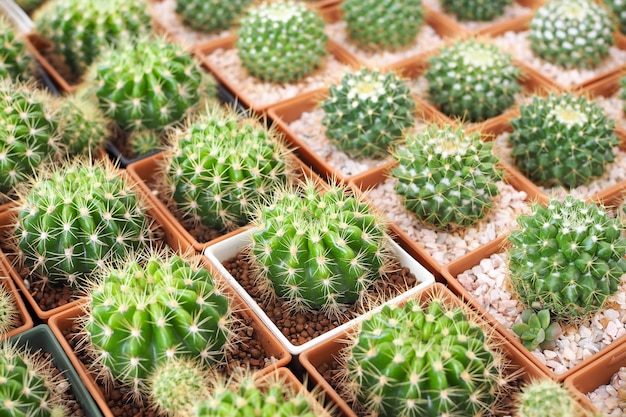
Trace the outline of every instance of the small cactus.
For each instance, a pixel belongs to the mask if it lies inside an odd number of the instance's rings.
[[[451,230],[461,227],[466,227],[484,218],[493,206],[493,200],[499,193],[496,182],[502,179],[502,172],[498,165],[498,159],[492,152],[492,142],[482,142],[479,133],[466,134],[462,127],[457,127],[429,125],[421,133],[407,136],[405,145],[399,147],[394,156],[398,164],[391,172],[391,176],[396,179],[395,190],[402,198],[407,209],[415,214],[419,220],[438,228]]]
[[[621,235],[623,227],[619,220],[610,217],[604,207],[578,200],[568,195],[563,202],[551,198],[546,207],[539,204],[532,205],[532,214],[521,214],[517,220],[519,228],[510,233],[508,239],[513,244],[508,252],[510,279],[513,290],[524,306],[537,310],[548,309],[556,321],[573,322],[584,320],[601,310],[608,297],[616,293],[622,277],[626,270],[626,240]]]
[[[513,0],[494,0],[486,2],[483,0],[443,0],[442,3],[443,8],[446,12],[454,14],[460,21],[490,21],[503,15],[505,10],[505,7],[512,4]]]
[[[532,103],[520,106],[520,116],[510,122],[514,129],[508,140],[512,145],[512,155],[515,163],[522,173],[541,185],[552,186],[563,186],[571,188],[586,184],[592,179],[603,174],[608,163],[613,162],[615,158],[614,149],[619,143],[618,137],[613,133],[614,121],[606,116],[602,107],[593,101],[567,93],[556,94],[552,93],[545,97],[534,97]]]
[[[555,341],[562,332],[561,326],[556,322],[552,322],[550,316],[550,312],[547,308],[537,312],[532,309],[525,309],[521,315],[521,322],[517,323],[512,326],[512,331],[519,336],[524,346],[531,351],[538,347],[542,349],[553,349],[555,346]]]
[[[61,97],[58,113],[60,139],[64,146],[68,156],[95,156],[97,149],[103,146],[105,142],[109,139],[111,134],[109,128],[110,120],[106,118],[98,106],[97,102],[90,97],[82,93]]]
[[[618,30],[622,33],[626,33],[626,0],[604,0],[605,5],[612,14],[613,17],[616,22]]]
[[[265,2],[249,9],[247,14],[241,19],[236,46],[242,65],[253,76],[265,81],[279,83],[285,83],[297,81],[310,74],[322,65],[322,60],[327,54],[326,46],[327,36],[323,31],[325,23],[316,10],[307,8],[303,3],[279,0],[275,2]]]
[[[16,302],[13,295],[2,282],[3,281],[11,278],[7,276],[3,277],[0,277],[0,338],[16,327],[18,324],[18,311],[16,306]]]
[[[229,28],[234,22],[240,18],[246,8],[252,4],[253,0],[214,0],[210,1],[192,0],[176,0],[176,13],[181,16],[184,23],[193,29],[198,31],[210,33]]]
[[[562,383],[547,378],[533,380],[522,387],[520,392],[516,394],[514,402],[516,410],[515,417],[574,417],[581,416],[580,410],[573,395]]]
[[[546,61],[565,68],[592,68],[601,63],[604,58],[609,56],[609,49],[613,43],[613,22],[608,11],[602,6],[591,0],[551,0],[536,10],[530,24],[529,40],[532,51],[538,56]]]
[[[363,69],[357,72],[344,75],[340,84],[330,85],[329,97],[321,103],[324,114],[322,122],[326,127],[326,136],[340,149],[353,158],[371,158],[380,159],[388,156],[388,148],[393,142],[401,139],[406,131],[414,125],[415,121],[414,111],[416,106],[408,86],[392,73],[381,74],[378,70]]]
[[[10,78],[15,81],[19,80],[26,81],[32,77],[32,65],[33,59],[21,37],[12,23],[6,16],[0,14],[0,78]]]
[[[438,53],[429,59],[429,67],[424,75],[428,83],[428,91],[430,100],[444,113],[449,116],[460,118],[464,121],[473,122],[480,122],[492,117],[500,115],[515,102],[515,95],[522,90],[518,80],[522,71],[514,65],[511,56],[503,52],[495,45],[480,40],[470,39],[463,41],[456,41],[451,45],[442,47]]]
[[[163,147],[160,134],[153,130],[143,130],[141,131],[135,131],[130,134],[127,140],[127,144],[134,156],[137,157],[146,155],[156,151]]]

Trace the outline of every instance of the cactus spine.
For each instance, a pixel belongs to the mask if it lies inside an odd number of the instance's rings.
[[[559,382],[549,379],[541,379],[528,382],[515,397],[516,417],[542,417],[546,416],[557,417],[572,417],[581,416],[580,409],[577,405],[572,393],[564,386]]]
[[[446,12],[454,14],[459,20],[466,21],[489,21],[503,15],[505,7],[512,4],[512,0],[494,0],[487,2],[483,0],[443,0],[442,3],[443,8]]]
[[[58,113],[60,138],[69,156],[95,156],[97,149],[102,146],[109,138],[111,134],[109,128],[110,120],[105,117],[94,100],[83,92],[60,98],[60,105]]]
[[[131,133],[127,140],[127,144],[133,154],[137,157],[149,154],[162,148],[161,137],[155,130],[143,130],[141,131],[136,131]]]
[[[227,29],[239,18],[246,8],[252,4],[252,0],[215,0],[211,1],[191,0],[176,0],[176,13],[181,16],[184,23],[195,30],[205,32],[215,32],[220,30]]]
[[[32,74],[32,57],[26,46],[10,20],[5,15],[0,15],[0,78],[10,78],[13,80],[28,80]]]

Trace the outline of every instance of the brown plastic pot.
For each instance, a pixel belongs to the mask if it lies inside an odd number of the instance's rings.
[[[17,326],[6,333],[0,336],[0,341],[4,340],[30,329],[34,326],[33,320],[27,309],[25,304],[20,295],[13,281],[9,275],[5,270],[3,263],[0,263],[0,284],[10,293],[13,298],[15,306],[17,310]]]

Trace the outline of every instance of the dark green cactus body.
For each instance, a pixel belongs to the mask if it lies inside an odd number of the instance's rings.
[[[518,216],[519,229],[512,231],[508,238],[512,245],[508,253],[511,285],[523,304],[534,309],[550,309],[556,321],[571,321],[584,320],[601,309],[607,298],[616,292],[622,276],[626,270],[626,240],[620,236],[623,228],[619,220],[610,218],[604,208],[592,203],[586,203],[569,196],[562,203],[552,198],[546,207],[534,203],[532,214]]]
[[[443,0],[442,3],[443,8],[446,12],[454,14],[459,20],[466,21],[489,21],[503,15],[505,7],[512,4],[512,0],[493,0],[489,1],[481,0]]]
[[[612,13],[614,19],[617,23],[618,29],[621,33],[626,33],[626,0],[604,0],[604,3]]]
[[[65,150],[69,156],[75,156],[79,155],[88,156],[95,156],[97,149],[103,145],[110,137],[109,125],[110,121],[103,114],[95,101],[82,94],[62,97],[61,99],[58,118],[59,120],[60,139],[65,146]]]
[[[13,80],[27,80],[32,77],[31,66],[33,59],[25,44],[20,38],[15,28],[10,20],[3,15],[0,15],[0,78],[10,78]]]
[[[563,94],[551,94],[546,97],[534,97],[532,103],[520,107],[520,117],[511,121],[514,130],[508,140],[513,145],[512,153],[515,163],[522,173],[534,181],[547,186],[562,185],[571,188],[586,184],[595,177],[599,177],[604,173],[606,165],[615,159],[614,149],[619,143],[618,137],[613,133],[614,121],[606,116],[601,106],[583,97],[577,97],[570,93]]]
[[[414,42],[424,24],[422,0],[344,0],[340,7],[343,13],[343,19],[346,23],[349,38],[363,48],[387,50],[399,49],[407,46]]]
[[[401,307],[387,306],[363,322],[357,338],[347,355],[348,379],[354,386],[359,403],[363,406],[366,414],[384,417],[396,417],[483,416],[490,409],[498,397],[502,378],[503,362],[501,353],[491,346],[481,327],[466,317],[462,309],[448,307],[439,300],[434,300],[426,307],[422,307],[417,301],[411,300]]]
[[[401,80],[391,73],[382,74],[376,70],[363,69],[355,73],[346,73],[339,84],[331,84],[329,96],[322,104],[324,115],[322,122],[326,127],[326,136],[340,149],[353,158],[385,158],[388,154],[388,148],[393,142],[401,139],[405,131],[414,125],[415,102],[407,85]]]
[[[110,268],[101,274],[102,279],[91,293],[89,307],[91,313],[84,327],[95,350],[114,378],[130,385],[135,389],[143,389],[154,368],[164,360],[179,357],[193,358],[208,366],[222,359],[226,342],[229,337],[230,314],[229,301],[216,286],[210,273],[207,269],[193,265],[176,255],[151,254],[143,263],[130,258],[117,268]]]
[[[404,146],[399,147],[394,156],[398,163],[390,173],[397,181],[394,189],[402,198],[407,209],[415,214],[418,219],[441,229],[451,229],[468,226],[485,217],[493,206],[493,199],[500,193],[496,184],[502,177],[502,173],[498,166],[498,159],[492,152],[492,142],[482,142],[479,133],[465,134],[462,128],[442,127],[431,125],[417,135],[409,135]]]
[[[316,10],[309,9],[302,3],[281,0],[273,3],[263,3],[258,6],[251,8],[241,21],[236,45],[242,65],[252,75],[266,81],[280,83],[292,82],[297,81],[310,74],[321,65],[323,57],[327,55],[326,45],[328,36],[323,31],[325,23]]]
[[[244,11],[245,8],[252,4],[252,0],[214,0],[210,1],[198,0],[176,0],[176,13],[180,15],[184,23],[195,30],[205,32],[215,32],[220,30],[227,29],[237,20]]]
[[[123,175],[110,167],[99,164],[90,165],[78,162],[54,170],[49,176],[35,182],[21,202],[14,238],[23,256],[23,260],[30,273],[49,280],[53,284],[72,284],[80,286],[91,273],[112,257],[121,257],[129,250],[138,248],[149,243],[152,233],[144,202]]]
[[[522,71],[513,64],[511,56],[501,51],[497,46],[477,40],[471,39],[464,41],[457,41],[452,45],[441,48],[438,54],[429,59],[429,67],[424,76],[428,82],[428,91],[430,100],[446,115],[460,118],[464,121],[473,122],[479,122],[499,115],[515,102],[515,95],[522,90],[518,80]]]
[[[532,51],[541,58],[551,63],[567,68],[592,68],[598,65],[605,57],[609,56],[609,49],[613,42],[613,23],[609,13],[604,7],[591,0],[551,0],[535,11],[534,15],[530,23],[530,32],[528,36]]]

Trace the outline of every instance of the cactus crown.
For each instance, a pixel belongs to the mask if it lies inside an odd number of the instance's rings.
[[[0,277],[0,339],[19,324],[17,307],[13,296],[2,282],[3,280],[12,279],[7,276],[5,277]]]
[[[227,29],[237,20],[247,7],[252,4],[252,0],[215,0],[211,1],[195,0],[176,0],[176,13],[181,16],[184,23],[195,30],[205,32],[215,32],[220,30]]]
[[[363,69],[355,73],[346,73],[339,84],[330,85],[329,97],[321,103],[324,113],[322,122],[326,127],[326,136],[343,151],[353,158],[361,158],[365,157],[381,159],[387,156],[389,147],[392,142],[401,139],[407,129],[411,128],[415,123],[414,112],[416,107],[409,88],[403,81],[391,73],[383,74],[377,70]]]
[[[545,61],[567,68],[593,68],[609,55],[609,49],[613,42],[613,24],[609,12],[602,6],[591,0],[551,0],[541,7],[537,9],[530,23],[530,31],[528,36],[532,51]]]
[[[494,0],[487,2],[483,0],[443,0],[442,3],[443,8],[446,12],[454,14],[459,20],[466,21],[489,21],[503,15],[505,7],[512,4],[513,0]]]
[[[430,100],[446,115],[460,118],[465,121],[472,122],[479,122],[499,115],[514,103],[516,94],[522,90],[518,80],[521,70],[514,65],[511,56],[501,51],[497,46],[478,39],[470,39],[463,41],[457,41],[450,46],[442,47],[438,53],[429,59],[429,67],[424,75],[429,84],[428,89]]]
[[[323,31],[325,23],[316,10],[307,8],[303,3],[279,0],[275,2],[265,2],[249,9],[247,14],[241,20],[236,47],[243,66],[252,75],[266,81],[280,83],[295,82],[310,74],[321,65],[323,57],[327,55],[326,45],[328,36]]]
[[[0,15],[0,78],[10,78],[13,80],[28,80],[31,76],[32,72],[31,67],[32,61],[32,57],[26,46],[10,20],[5,15]]]
[[[466,134],[462,127],[429,125],[421,133],[407,136],[405,144],[397,149],[394,156],[398,164],[391,172],[391,176],[396,179],[395,190],[402,198],[407,209],[415,214],[419,220],[444,230],[451,230],[461,227],[466,227],[484,218],[493,206],[493,199],[500,193],[496,183],[502,178],[502,172],[498,167],[498,159],[492,152],[492,142],[482,142],[479,133]]]
[[[614,149],[619,143],[618,137],[613,133],[614,121],[607,117],[600,105],[581,96],[577,97],[571,93],[555,94],[551,93],[546,97],[534,97],[532,103],[520,106],[520,117],[510,121],[514,129],[508,140],[512,145],[512,153],[515,163],[522,173],[538,183],[549,186],[561,185],[571,188],[586,184],[592,179],[602,175],[607,164],[615,160]]]
[[[545,416],[558,417],[575,417],[581,415],[577,406],[573,394],[561,383],[547,378],[533,380],[522,387],[521,391],[515,396],[516,417],[541,417]]]
[[[609,217],[604,207],[578,200],[568,195],[563,202],[551,199],[546,207],[537,204],[533,205],[531,214],[523,214],[518,217],[519,229],[512,231],[508,238],[512,245],[508,252],[510,279],[513,288],[523,305],[537,310],[548,309],[557,321],[573,322],[587,319],[601,309],[608,297],[615,293],[626,269],[626,240],[620,236],[623,228],[619,220]]]
[[[331,315],[340,315],[344,305],[366,300],[366,289],[388,269],[388,248],[387,225],[377,213],[373,212],[364,200],[343,186],[332,184],[321,192],[313,180],[307,179],[298,188],[291,187],[277,193],[267,205],[260,207],[254,221],[251,251],[253,262],[259,270],[259,285],[265,286],[270,294],[275,293],[289,301],[295,310],[321,309]]]

